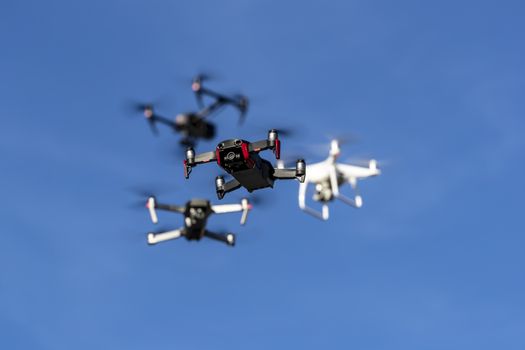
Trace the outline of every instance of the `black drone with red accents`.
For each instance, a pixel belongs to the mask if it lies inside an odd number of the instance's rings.
[[[280,159],[280,149],[281,143],[278,137],[278,131],[273,129],[268,132],[268,139],[255,142],[251,142],[241,139],[233,139],[224,141],[219,143],[214,151],[212,151],[196,155],[193,148],[188,148],[186,152],[186,158],[184,161],[184,173],[186,178],[189,178],[192,168],[200,164],[207,163],[214,161],[229,174],[234,178],[226,182],[223,176],[217,176],[215,182],[218,199],[222,199],[226,193],[233,191],[243,186],[249,192],[256,190],[273,186],[276,179],[297,179],[304,183],[306,167],[305,163],[303,159],[298,159],[295,168],[285,169],[275,167],[268,161],[260,157],[259,152],[266,150],[273,150],[276,159]]]

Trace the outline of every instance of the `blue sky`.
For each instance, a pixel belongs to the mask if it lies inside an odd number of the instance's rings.
[[[525,348],[523,225],[524,118],[524,6],[519,1],[333,1],[308,3],[288,1],[202,1],[196,2],[138,1],[3,1],[0,5],[0,90],[3,126],[0,130],[3,199],[0,242],[0,343],[3,348],[52,349],[127,348],[190,349],[347,348],[372,349],[521,349]],[[239,215],[210,218],[210,228],[227,228],[239,234],[235,249],[208,240],[194,244],[181,240],[149,248],[144,235],[152,228],[146,212],[128,209],[138,199],[128,192],[131,186],[165,187],[158,198],[179,204],[194,196],[215,199],[209,167],[198,167],[187,182],[175,156],[176,138],[165,131],[155,139],[141,118],[128,118],[124,103],[133,99],[160,99],[159,111],[168,116],[196,107],[187,80],[200,69],[216,72],[216,89],[245,92],[253,101],[246,125],[238,129],[234,112],[221,114],[219,137],[263,138],[267,127],[298,125],[298,138],[283,140],[283,154],[304,152],[307,143],[326,143],[326,134],[348,131],[360,136],[360,143],[345,146],[342,158],[373,156],[386,161],[382,176],[360,183],[365,205],[359,211],[334,202],[330,222],[320,222],[297,209],[297,182],[280,182],[266,197],[272,205],[254,209],[245,228],[238,225]],[[182,219],[175,215],[161,215],[161,223],[179,228]],[[214,143],[202,143],[197,151],[211,149]],[[226,197],[225,202],[237,200],[244,192]]]

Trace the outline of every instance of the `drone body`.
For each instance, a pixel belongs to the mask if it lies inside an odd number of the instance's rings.
[[[305,181],[299,185],[299,194],[298,198],[299,206],[303,211],[320,219],[327,220],[329,217],[329,212],[328,203],[337,198],[347,204],[358,208],[362,206],[362,198],[359,194],[357,188],[357,181],[366,178],[379,175],[380,171],[377,167],[377,163],[374,159],[369,161],[368,167],[347,164],[337,163],[337,160],[340,153],[339,144],[336,140],[332,140],[329,157],[324,161],[308,165]],[[310,183],[315,185],[315,192],[313,196],[314,201],[322,203],[322,213],[316,210],[311,208],[306,205],[306,194],[307,188]],[[346,183],[350,183],[355,192],[354,198],[347,197],[340,193],[339,187]]]
[[[217,176],[215,183],[218,198],[222,199],[226,193],[233,191],[243,186],[249,192],[256,190],[273,186],[276,179],[297,179],[302,183],[305,178],[305,162],[301,159],[297,160],[295,169],[290,169],[274,168],[272,164],[259,156],[259,152],[265,150],[269,149],[273,150],[276,158],[280,159],[280,141],[276,130],[270,130],[267,139],[251,143],[245,140],[239,139],[227,140],[218,144],[215,151],[203,153],[199,155],[195,155],[193,148],[188,148],[184,162],[185,177],[188,178],[193,167],[199,164],[215,161],[220,167],[234,178],[226,183],[223,176]]]
[[[159,233],[154,233],[150,232],[148,235],[148,243],[150,245],[165,241],[184,237],[188,240],[199,240],[204,237],[209,238],[223,242],[231,246],[235,246],[235,235],[232,233],[217,233],[206,230],[208,217],[214,214],[218,214],[234,212],[242,212],[241,225],[246,222],[248,211],[252,208],[247,199],[243,199],[240,204],[211,205],[208,200],[200,199],[193,199],[189,201],[183,206],[170,205],[158,203],[154,197],[149,197],[146,206],[148,209],[152,222],[156,224],[158,220],[156,209],[164,210],[179,213],[184,216],[184,224],[180,229]]]
[[[151,128],[154,133],[158,133],[157,124],[163,124],[171,128],[173,132],[181,134],[180,144],[187,146],[194,146],[199,139],[210,140],[214,138],[216,133],[216,128],[214,124],[206,119],[211,116],[216,114],[225,107],[231,105],[240,111],[240,121],[243,121],[248,108],[248,101],[247,97],[240,95],[228,96],[220,94],[203,86],[202,84],[204,79],[202,76],[197,76],[192,83],[192,89],[195,94],[198,103],[201,109],[197,112],[182,113],[177,115],[174,120],[159,115],[154,112],[153,104],[141,104],[137,105],[137,109],[142,111]],[[204,104],[204,96],[213,99],[213,102],[206,106]]]

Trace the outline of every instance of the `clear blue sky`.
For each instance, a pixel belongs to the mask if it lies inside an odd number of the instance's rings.
[[[4,1],[0,3],[0,93],[2,124],[0,134],[2,206],[0,232],[0,346],[4,349],[258,349],[281,348],[320,349],[525,349],[524,225],[523,220],[525,127],[523,91],[525,87],[524,6],[521,1],[321,1],[313,3],[286,1]],[[133,186],[159,184],[172,190],[158,196],[168,202],[181,203],[194,196],[215,199],[209,167],[196,168],[191,180],[184,180],[180,163],[173,156],[176,139],[166,131],[154,139],[141,118],[128,118],[123,104],[131,99],[162,99],[161,112],[170,117],[195,105],[186,80],[201,69],[212,71],[220,78],[212,86],[227,91],[243,91],[254,99],[245,127],[237,128],[233,112],[221,114],[220,138],[243,136],[259,140],[272,125],[299,125],[301,138],[283,141],[283,153],[300,152],[305,141],[326,142],[322,134],[344,129],[358,135],[362,142],[345,147],[343,156],[373,156],[388,161],[381,177],[361,183],[364,205],[359,211],[335,202],[330,222],[320,222],[297,209],[297,182],[279,182],[269,197],[272,205],[254,209],[245,228],[238,225],[239,215],[210,218],[210,228],[228,228],[238,233],[238,244],[234,249],[207,240],[196,244],[181,240],[152,247],[145,245],[145,233],[152,228],[145,211],[130,210],[128,205],[138,199],[125,190]],[[180,216],[163,215],[160,223],[175,227],[182,225]],[[196,148],[203,151],[214,146],[209,142]]]

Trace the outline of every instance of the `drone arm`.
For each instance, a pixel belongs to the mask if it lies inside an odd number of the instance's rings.
[[[256,152],[263,151],[269,149],[273,150],[275,155],[276,159],[280,159],[280,141],[278,137],[278,133],[276,129],[272,129],[268,131],[268,135],[267,139],[255,142],[250,144],[248,148],[249,152]]]
[[[248,106],[248,100],[246,97],[242,96],[229,97],[214,91],[202,86],[202,79],[196,77],[192,85],[192,90],[194,91],[197,101],[197,103],[202,110],[198,113],[201,118],[205,118],[215,111],[228,104],[232,105],[238,109],[241,112],[240,119],[241,124],[244,119]],[[203,96],[205,95],[216,100],[210,105],[206,107],[204,105]]]
[[[242,207],[241,204],[224,204],[222,205],[213,205],[212,207],[212,211],[213,209],[214,213],[219,214],[229,213],[242,211]]]
[[[308,184],[309,183],[301,183],[299,186],[299,194],[298,198],[299,204],[300,209],[307,213],[308,214],[322,220],[327,220],[329,217],[329,209],[327,204],[323,204],[322,209],[323,207],[322,212],[319,212],[314,209],[307,206],[306,203],[306,192]]]
[[[225,194],[233,191],[241,187],[241,185],[239,181],[235,179],[233,179],[227,182],[224,182],[224,178],[221,176],[217,176],[216,181],[216,192],[219,200],[223,198]]]
[[[208,106],[205,107],[200,110],[197,114],[197,116],[201,119],[203,119],[209,116],[213,113],[221,109],[227,103],[222,99],[217,99],[217,100]]]
[[[179,213],[181,213],[181,214],[185,212],[185,207],[180,206],[172,205],[157,203],[156,208],[162,210]]]
[[[214,91],[200,85],[199,89],[195,92],[198,94],[202,96],[202,95],[206,95],[212,98],[214,98],[218,100],[220,99],[224,99],[225,97],[218,93]]]
[[[257,152],[266,150],[272,148],[272,146],[268,140],[261,140],[256,142],[250,143],[248,150],[251,152]]]
[[[180,237],[184,234],[183,232],[183,228],[179,228],[181,229],[169,231],[161,233],[155,233],[149,232],[147,238],[149,246],[150,245],[156,244],[164,241],[176,239]]]
[[[242,225],[244,225],[246,221],[249,209],[250,211],[252,207],[251,205],[246,198],[243,198],[240,204],[234,204],[214,205],[212,206],[212,210],[217,214],[229,213],[234,212],[238,212],[242,211],[241,222]]]
[[[171,120],[167,118],[154,114],[151,118],[152,121],[155,122],[169,126],[173,128],[177,128],[177,126],[174,121]]]
[[[183,162],[184,168],[184,174],[186,179],[189,178],[190,172],[191,174],[192,167],[197,165],[214,161],[217,159],[216,152],[212,151],[196,155],[194,151],[191,147],[186,150],[186,158]]]
[[[158,219],[156,209],[164,210],[174,212],[180,213],[184,213],[185,209],[184,207],[173,205],[162,204],[157,202],[155,197],[151,196],[152,197],[149,197],[146,204],[146,207],[148,210],[152,221],[155,225],[158,221]]]
[[[194,161],[192,164],[193,165],[211,162],[216,160],[216,152],[214,151],[210,151],[208,152],[202,153],[198,155],[195,156]]]
[[[235,246],[235,235],[231,233],[225,234],[220,234],[216,233],[206,230],[204,234],[208,238],[223,242],[231,246]]]
[[[277,179],[298,179],[300,183],[304,183],[306,174],[306,165],[303,159],[298,159],[296,165],[295,169],[291,168],[285,169],[287,168],[282,168],[278,167],[274,169],[273,177]]]
[[[276,168],[275,167],[273,176],[278,179],[295,179],[296,177],[296,173],[295,169],[289,168]]]
[[[225,104],[229,104],[237,106],[238,104],[237,100],[235,99],[219,93],[208,88],[204,87],[201,84],[200,87],[195,93],[201,96],[205,95],[214,99],[216,99],[216,102],[219,102],[224,105]]]

